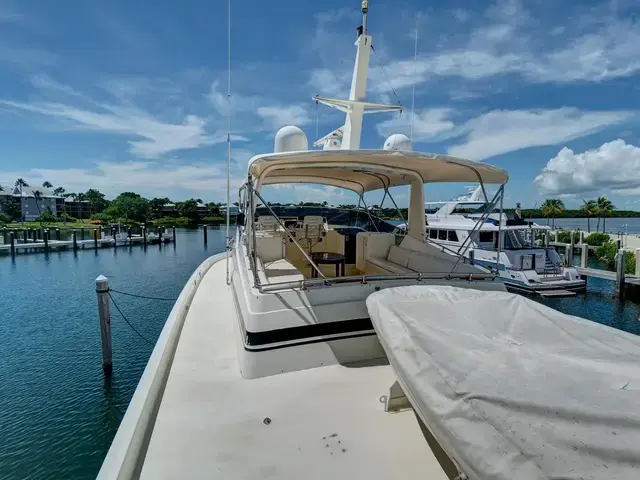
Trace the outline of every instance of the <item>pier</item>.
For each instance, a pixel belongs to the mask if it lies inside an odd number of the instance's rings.
[[[114,248],[138,245],[159,244],[175,242],[175,226],[168,230],[163,227],[150,228],[143,225],[138,228],[141,234],[133,234],[130,226],[124,232],[114,226],[102,227],[92,227],[75,229],[17,228],[3,228],[0,232],[0,255],[7,254],[14,256],[18,254],[37,253],[46,253],[57,251],[68,250]],[[62,240],[63,236],[67,239]]]

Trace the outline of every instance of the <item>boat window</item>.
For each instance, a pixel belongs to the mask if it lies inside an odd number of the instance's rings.
[[[438,233],[438,239],[441,240],[446,240],[447,238],[447,231],[445,230],[439,230]]]
[[[493,242],[493,232],[480,231],[479,236],[479,242],[488,243]]]
[[[429,238],[433,239],[437,239],[437,230],[433,229],[432,228],[429,232]]]
[[[448,241],[458,242],[458,237],[456,231],[449,231],[447,232],[448,236]]]

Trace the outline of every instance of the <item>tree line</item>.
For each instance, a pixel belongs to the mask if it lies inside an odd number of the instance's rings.
[[[606,226],[606,219],[609,217],[638,217],[638,212],[626,211],[616,211],[616,208],[610,200],[603,196],[593,200],[583,200],[580,208],[571,210],[566,208],[562,200],[555,198],[545,200],[539,209],[532,209],[522,210],[522,214],[523,218],[543,217],[551,219],[553,228],[555,225],[555,218],[587,218],[587,231],[590,232],[591,219],[597,219],[596,231],[600,231],[600,224],[602,220],[602,232],[605,232]]]
[[[52,222],[58,220],[74,221],[78,218],[85,218],[99,222],[127,221],[144,222],[160,219],[167,213],[162,209],[168,204],[173,204],[174,208],[169,214],[174,217],[178,216],[183,218],[185,223],[195,223],[204,217],[220,217],[224,203],[210,202],[206,204],[199,198],[193,198],[180,202],[172,202],[168,197],[159,197],[148,199],[134,192],[123,192],[114,199],[110,201],[105,198],[105,194],[96,189],[90,189],[85,192],[67,192],[63,186],[54,187],[49,181],[42,182],[42,188],[53,189],[53,195],[73,199],[75,206],[68,206],[66,201],[61,210],[56,212],[58,219],[49,207],[43,208],[43,193],[36,187],[32,189],[39,215],[38,221]],[[22,214],[20,200],[10,195],[1,195],[0,199],[3,215],[0,219],[0,223],[7,223],[21,219]],[[18,178],[13,186],[20,189],[21,195],[24,187],[30,186],[23,178]],[[5,190],[0,186],[0,191]]]

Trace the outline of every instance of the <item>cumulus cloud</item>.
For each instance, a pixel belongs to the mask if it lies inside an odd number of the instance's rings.
[[[624,195],[635,195],[640,193],[640,147],[628,144],[623,139],[618,139],[582,153],[576,153],[570,149],[565,147],[554,157],[550,159],[539,175],[535,178],[534,183],[542,192],[554,194],[574,194],[589,192],[610,190],[616,193]]]
[[[434,109],[417,110],[413,116],[413,141],[431,141],[451,135],[457,125],[450,118],[454,111],[452,108],[432,108]],[[378,133],[385,138],[392,134],[400,132],[407,132],[411,129],[412,115],[410,111],[401,116],[389,119],[379,123],[376,126]]]
[[[286,106],[278,105],[273,105],[271,106],[266,106],[258,107],[257,114],[264,119],[271,128],[276,129],[289,124],[300,126],[310,123],[311,119],[308,114],[306,108],[300,105],[290,105]]]

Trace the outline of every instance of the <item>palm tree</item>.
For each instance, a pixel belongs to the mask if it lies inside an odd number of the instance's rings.
[[[46,181],[42,183],[42,187],[45,188],[52,188],[53,186],[54,185],[49,182],[50,181]]]
[[[603,234],[606,229],[606,218],[615,208],[615,207],[610,200],[603,196],[599,196],[596,201],[597,205],[598,213],[603,219]]]
[[[15,183],[15,186],[20,188],[20,193],[21,215],[21,222],[24,223],[24,204],[22,196],[23,191],[23,187],[25,187],[29,186],[27,182],[23,179],[22,178],[18,178]]]
[[[42,200],[43,199],[42,192],[38,190],[35,190],[33,193],[37,210],[40,216],[42,214],[40,206],[40,203]]]
[[[598,206],[594,200],[588,200],[590,201],[583,200],[582,211],[586,215],[588,224],[588,233],[590,233],[590,216],[597,215],[598,211]]]
[[[54,189],[53,194],[59,196],[64,196],[66,190],[62,187],[56,187],[58,188]]]
[[[559,199],[546,199],[541,208],[544,216],[548,218],[551,217],[552,219],[552,228],[555,228],[555,220],[556,216],[562,213],[565,209],[563,201]]]

